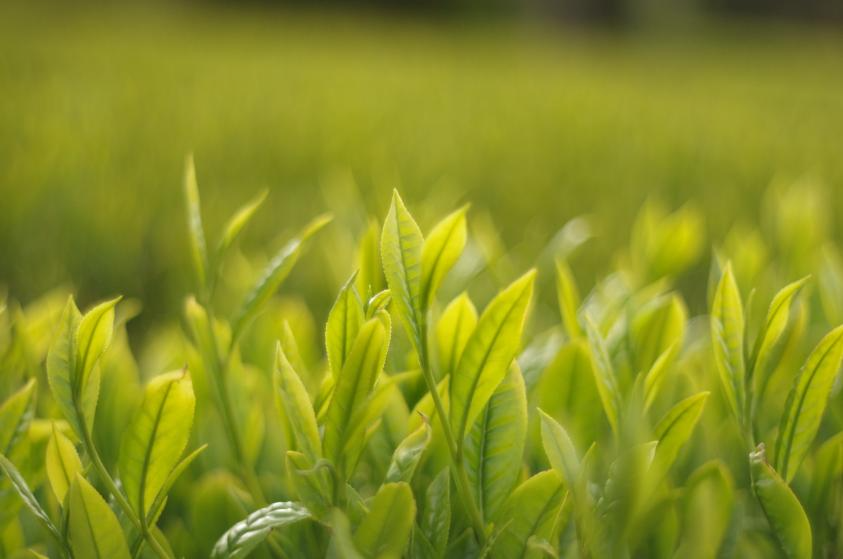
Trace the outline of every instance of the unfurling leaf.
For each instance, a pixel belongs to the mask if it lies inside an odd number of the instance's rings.
[[[412,479],[420,460],[430,441],[431,435],[431,429],[429,424],[425,422],[417,429],[408,435],[398,446],[393,453],[392,460],[385,479],[385,483],[392,483],[400,481],[410,483]]]
[[[276,356],[275,369],[273,377],[278,404],[283,408],[284,414],[290,424],[294,438],[295,448],[303,452],[310,461],[314,462],[321,458],[321,444],[317,422],[313,407],[306,389],[299,376],[287,359],[279,342],[276,349]]]
[[[231,527],[216,543],[211,554],[211,559],[239,559],[245,557],[255,548],[264,541],[273,529],[281,528],[312,517],[310,513],[302,504],[291,502],[277,502],[251,513],[248,517]]]

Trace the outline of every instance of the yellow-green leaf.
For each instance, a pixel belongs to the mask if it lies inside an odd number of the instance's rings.
[[[72,297],[70,297],[61,316],[56,336],[48,351],[46,363],[48,381],[55,400],[61,412],[81,439],[82,433],[82,423],[76,412],[75,403],[76,388],[78,384],[77,365],[77,333],[82,317]],[[85,413],[90,418],[94,417],[91,409],[91,413]]]
[[[744,346],[745,326],[742,302],[732,269],[731,264],[727,264],[717,287],[712,305],[711,320],[711,335],[716,363],[725,397],[736,418],[743,422],[745,404],[745,375]]]
[[[10,396],[0,406],[0,453],[8,456],[27,428],[34,414],[35,400],[37,381],[33,377],[25,385]]]
[[[81,461],[72,442],[66,436],[56,429],[54,424],[51,436],[48,442],[46,452],[45,467],[50,485],[58,502],[63,504],[66,495],[77,474],[83,471]]]
[[[303,452],[311,462],[316,462],[321,456],[321,443],[316,419],[313,407],[306,389],[297,373],[287,359],[279,343],[276,350],[275,370],[273,376],[277,400],[290,424],[295,441],[295,448]]]
[[[383,484],[371,502],[368,513],[354,533],[354,545],[366,557],[372,559],[399,559],[406,548],[415,518],[416,506],[410,486],[403,482]]]
[[[463,292],[448,304],[438,321],[435,328],[435,334],[440,378],[453,373],[456,368],[465,346],[477,323],[477,312],[467,293]]]
[[[655,434],[658,441],[651,467],[652,478],[655,483],[659,483],[675,461],[680,449],[686,444],[699,420],[709,394],[708,392],[702,392],[685,399],[673,406],[657,424],[655,428]]]
[[[176,371],[160,375],[151,380],[145,389],[143,402],[128,429],[120,451],[118,466],[125,491],[130,503],[138,515],[146,516],[170,475],[178,463],[189,439],[194,413],[195,399],[190,378],[186,371]]]
[[[186,211],[192,261],[197,280],[198,289],[204,289],[207,279],[207,271],[208,263],[205,236],[202,221],[199,194],[193,157],[191,153],[187,158],[185,168],[184,187],[185,191]]]
[[[586,330],[592,361],[592,370],[603,407],[608,420],[613,432],[618,433],[618,416],[621,403],[621,399],[616,376],[606,346],[605,341],[590,317],[586,316]]]
[[[843,326],[839,326],[823,338],[809,356],[795,380],[786,404],[780,427],[777,441],[775,463],[777,470],[786,481],[790,482],[811,446],[819,428],[843,355]]]
[[[580,303],[580,296],[572,273],[566,260],[561,259],[557,259],[556,264],[556,278],[557,296],[563,323],[567,334],[571,338],[582,336],[582,331],[578,319],[578,311]]]
[[[385,220],[381,236],[381,256],[384,272],[397,312],[408,331],[417,351],[421,353],[424,346],[424,317],[422,311],[421,286],[422,268],[421,262],[424,239],[418,226],[406,208],[397,191],[394,191],[390,209]]]
[[[68,505],[70,545],[75,557],[89,559],[129,559],[130,555],[124,534],[118,520],[103,498],[78,472],[69,490]]]
[[[412,432],[404,438],[395,450],[385,478],[385,483],[390,483],[402,481],[409,483],[412,481],[414,474],[424,452],[429,444],[431,437],[431,429],[429,424],[425,422],[422,426]]]
[[[360,327],[364,321],[364,313],[362,304],[354,287],[356,274],[353,274],[342,288],[328,315],[325,334],[327,355],[331,373],[335,376],[339,375],[353,345]]]
[[[226,223],[216,251],[217,267],[227,251],[263,203],[268,195],[268,190],[263,190],[246,204],[236,211]]]
[[[544,412],[539,410],[541,418],[541,431],[543,447],[551,465],[568,487],[573,487],[578,481],[580,477],[580,462],[573,444],[568,434],[560,424]]]
[[[466,220],[465,216],[468,208],[465,206],[446,217],[434,227],[424,242],[421,257],[421,281],[420,302],[422,310],[429,308],[444,277],[460,257],[466,242]]]
[[[491,301],[485,309],[467,342],[450,383],[450,418],[452,431],[458,445],[462,444],[464,435],[472,425],[507,372],[520,347],[522,333],[535,279],[535,270],[531,270],[515,281]]]

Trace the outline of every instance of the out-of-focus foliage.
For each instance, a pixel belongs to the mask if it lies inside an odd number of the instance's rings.
[[[518,251],[508,250],[486,219],[465,206],[439,220],[419,218],[395,191],[381,227],[346,228],[349,212],[296,221],[299,229],[268,262],[247,259],[237,250],[239,233],[249,224],[262,197],[238,210],[220,229],[206,227],[192,160],[187,160],[184,224],[170,227],[187,235],[183,261],[194,270],[194,290],[173,313],[174,326],[152,329],[137,347],[130,346],[125,327],[139,311],[138,301],[111,299],[80,312],[72,297],[56,291],[25,307],[6,297],[0,307],[0,472],[0,550],[4,556],[109,557],[630,557],[835,557],[843,553],[843,419],[839,373],[843,338],[834,321],[842,305],[843,281],[822,190],[800,183],[770,188],[760,229],[740,224],[722,239],[707,237],[703,210],[645,204],[614,265],[592,284],[578,266],[591,244],[592,218],[576,218],[547,243],[535,268],[518,274]],[[338,294],[330,310],[320,311],[287,284],[304,262],[324,253],[333,256]],[[702,289],[686,299],[681,286],[711,254],[708,299]],[[357,224],[378,223],[374,216],[359,215]]]

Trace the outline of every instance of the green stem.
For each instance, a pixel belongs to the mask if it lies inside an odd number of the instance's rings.
[[[464,465],[462,450],[462,445],[458,445],[452,432],[438,388],[429,366],[427,356],[426,339],[427,335],[426,328],[422,328],[422,338],[419,354],[420,368],[432,397],[436,411],[439,416],[451,459],[453,469],[455,473],[454,480],[457,491],[465,509],[470,518],[475,536],[482,547],[485,541],[485,529],[482,516],[472,495],[468,478]]]
[[[155,537],[151,533],[146,523],[137,516],[126,498],[119,489],[103,463],[95,446],[78,402],[74,402],[76,414],[81,421],[81,429],[83,437],[83,444],[99,477],[104,483],[126,516],[158,556],[162,559],[172,559],[172,557]]]

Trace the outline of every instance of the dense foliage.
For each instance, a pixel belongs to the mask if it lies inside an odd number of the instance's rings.
[[[137,301],[114,298],[81,312],[68,294],[52,293],[24,308],[7,300],[0,315],[0,382],[5,401],[0,408],[0,547],[4,556],[97,557],[463,557],[835,557],[843,553],[843,405],[839,377],[843,341],[843,287],[843,266],[803,191],[782,192],[766,210],[780,235],[770,247],[751,229],[717,247],[712,258],[707,315],[692,316],[675,283],[704,254],[701,216],[687,207],[671,214],[651,203],[643,208],[615,270],[581,296],[573,262],[590,236],[585,220],[563,226],[534,269],[513,274],[489,238],[469,236],[470,208],[465,205],[434,224],[426,236],[396,192],[382,225],[372,222],[364,237],[326,248],[354,245],[354,262],[321,328],[303,300],[277,294],[307,249],[345,232],[327,216],[316,217],[256,273],[236,249],[237,239],[265,200],[263,193],[235,213],[212,242],[206,237],[193,163],[189,160],[185,180],[186,217],[195,293],[185,299],[180,326],[151,334],[143,349],[132,351],[125,326],[140,310]],[[545,305],[536,293],[554,286],[559,305]]]

